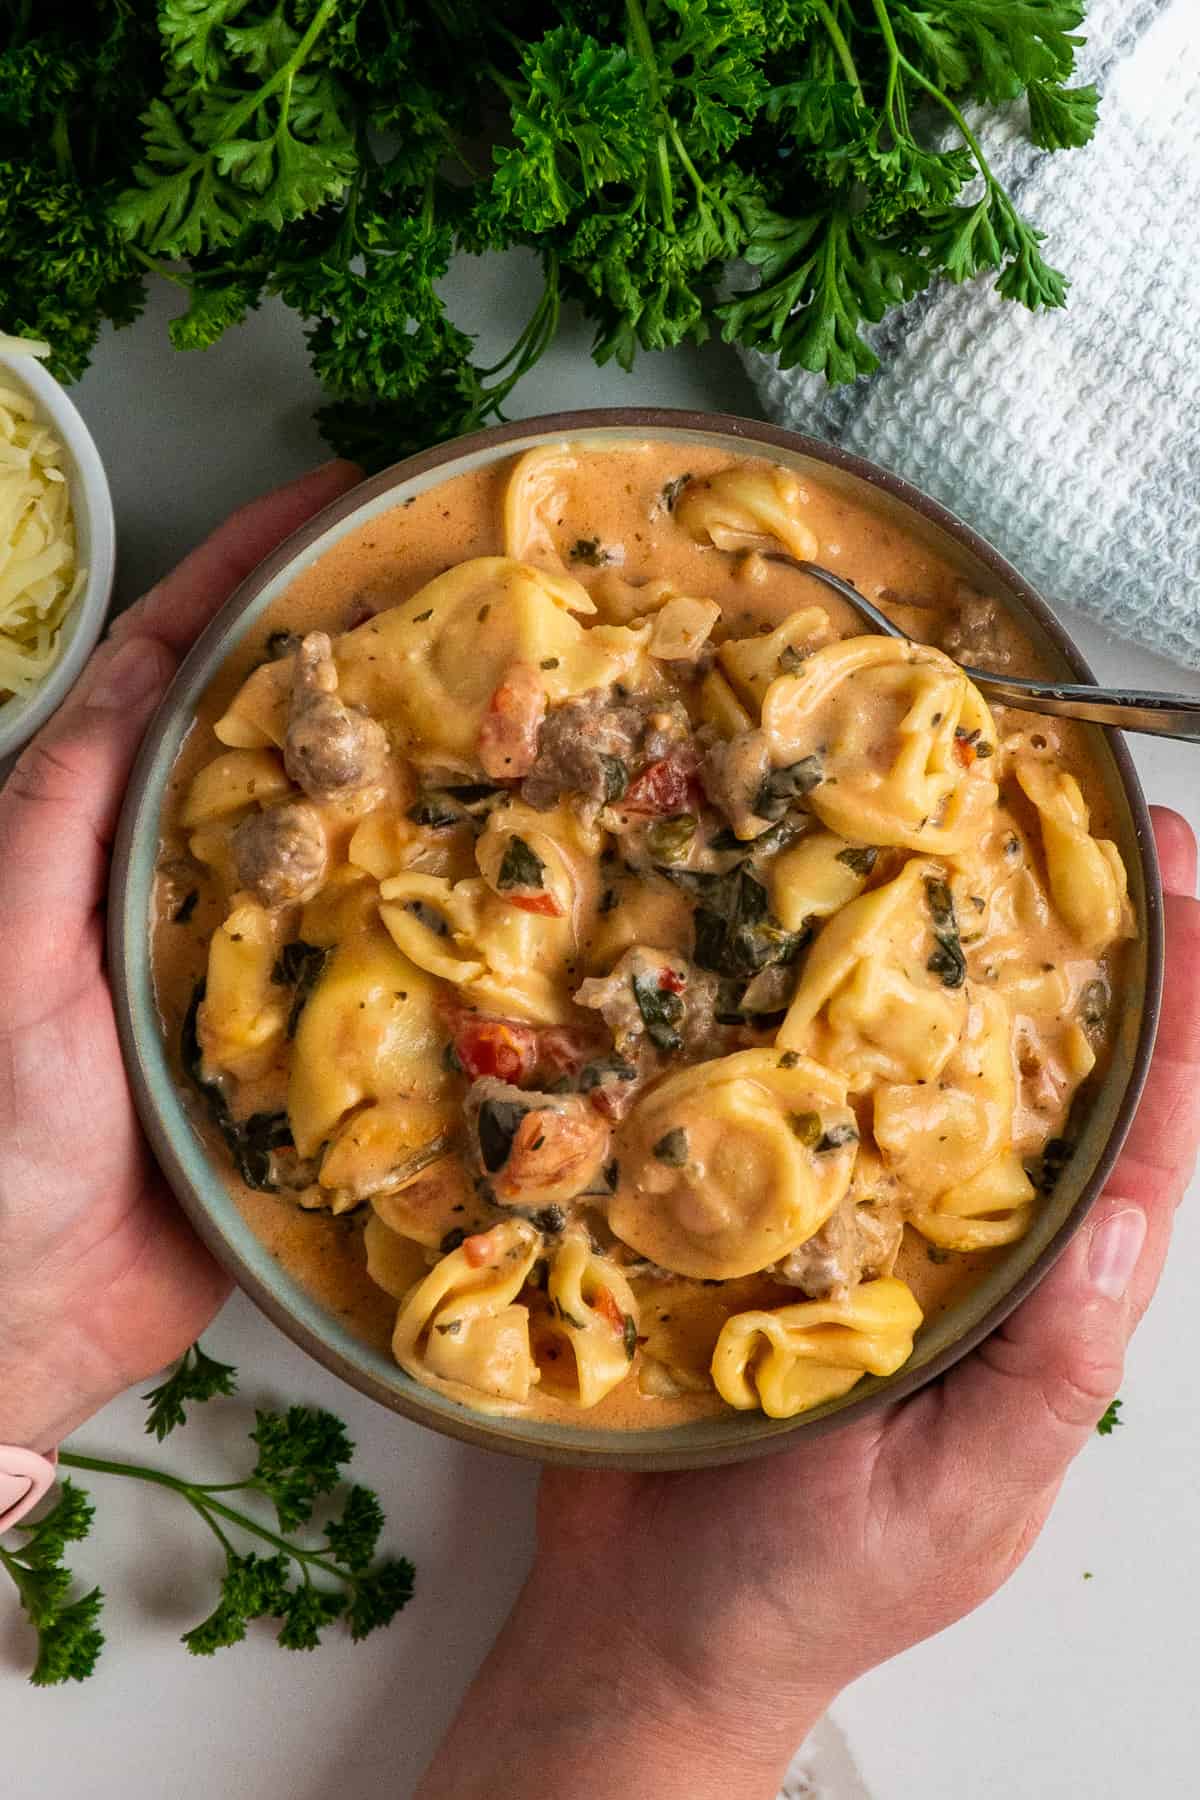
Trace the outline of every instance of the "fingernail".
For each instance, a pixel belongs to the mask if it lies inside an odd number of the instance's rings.
[[[1114,1301],[1123,1298],[1141,1252],[1146,1237],[1146,1216],[1140,1209],[1132,1208],[1119,1212],[1102,1223],[1093,1233],[1089,1251],[1088,1272],[1091,1283],[1098,1293]]]
[[[119,646],[88,696],[87,706],[102,710],[122,711],[141,707],[146,700],[161,693],[168,678],[164,647],[151,638],[141,636],[130,639]]]

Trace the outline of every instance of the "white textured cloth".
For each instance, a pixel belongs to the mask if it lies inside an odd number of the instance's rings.
[[[1200,668],[1200,0],[1092,0],[1078,81],[1095,80],[1103,95],[1098,132],[1086,149],[1043,154],[1025,140],[1017,112],[985,127],[984,149],[1022,212],[1048,234],[1043,253],[1072,281],[1066,310],[1035,313],[996,298],[988,278],[958,287],[942,283],[889,316],[869,334],[883,365],[876,374],[834,391],[819,377],[750,354],[749,369],[770,418],[879,462],[938,498],[994,543],[1048,599],[1079,607],[1119,634]]]

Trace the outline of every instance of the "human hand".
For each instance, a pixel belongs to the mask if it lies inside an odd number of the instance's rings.
[[[1125,1346],[1153,1293],[1200,1139],[1200,906],[1194,898],[1197,844],[1180,816],[1155,808],[1155,826],[1166,896],[1167,975],[1161,1024],[1149,1080],[1121,1158],[1088,1219],[1036,1292],[959,1367],[906,1402],[766,1460],[674,1477],[547,1470],[541,1486],[537,1562],[516,1611],[421,1791],[422,1800],[483,1795],[492,1764],[478,1746],[526,1735],[521,1779],[575,1800],[616,1793],[659,1800],[773,1796],[795,1746],[847,1682],[975,1609],[1012,1574],[1037,1538],[1066,1472],[1120,1384]]]
[[[0,1442],[49,1449],[112,1396],[170,1362],[198,1335],[225,1299],[230,1284],[180,1214],[140,1134],[121,1059],[104,964],[104,909],[110,846],[123,793],[141,737],[185,650],[242,578],[291,531],[360,478],[356,466],[338,460],[241,509],[114,625],[60,711],[24,751],[0,796],[0,1326]]]

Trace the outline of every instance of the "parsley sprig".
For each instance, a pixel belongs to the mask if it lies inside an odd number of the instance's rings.
[[[187,1504],[219,1542],[226,1561],[210,1614],[183,1635],[182,1642],[193,1655],[207,1655],[245,1639],[250,1622],[267,1617],[278,1621],[277,1642],[288,1650],[313,1650],[330,1622],[343,1618],[355,1642],[391,1621],[412,1595],[414,1570],[408,1559],[375,1557],[385,1520],[378,1496],[360,1484],[343,1489],[343,1470],[355,1450],[343,1423],[328,1411],[295,1404],[285,1411],[257,1410],[250,1438],[257,1452],[252,1470],[238,1481],[200,1482],[157,1467],[63,1451],[59,1463],[74,1470],[130,1479],[171,1491]],[[100,1625],[103,1596],[98,1588],[72,1600],[73,1576],[65,1561],[66,1546],[88,1537],[94,1510],[90,1497],[67,1478],[54,1508],[35,1524],[20,1526],[26,1541],[17,1551],[0,1547],[0,1562],[16,1584],[19,1602],[38,1635],[38,1654],[30,1679],[39,1686],[84,1679],[93,1672],[105,1640]],[[161,1441],[186,1421],[188,1405],[236,1392],[236,1369],[209,1357],[198,1344],[190,1349],[166,1381],[150,1393],[146,1431]],[[337,1492],[340,1505],[315,1542],[290,1535],[310,1524],[319,1501]],[[268,1524],[244,1503],[268,1502],[278,1529]]]
[[[877,366],[865,330],[932,282],[994,273],[999,294],[1032,308],[1062,305],[1067,286],[988,160],[986,110],[1022,101],[1029,138],[1049,151],[1085,144],[1097,124],[1096,90],[1071,83],[1085,0],[531,0],[515,12],[481,0],[395,5],[392,0],[162,0],[158,7],[0,0],[0,286],[7,328],[51,340],[57,374],[74,378],[85,368],[103,322],[131,323],[156,278],[176,284],[186,303],[169,328],[179,349],[206,348],[268,296],[279,296],[305,320],[313,365],[328,394],[320,422],[334,446],[377,463],[500,416],[509,392],[554,340],[564,299],[578,303],[594,326],[593,355],[630,367],[638,354],[720,335],[845,383]],[[454,254],[527,247],[541,262],[544,288],[516,344],[489,368],[448,313],[439,287]],[[757,273],[741,292],[720,299],[727,270],[741,263]]]

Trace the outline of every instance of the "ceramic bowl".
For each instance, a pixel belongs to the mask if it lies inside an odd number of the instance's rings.
[[[63,624],[63,652],[46,678],[32,694],[0,703],[0,765],[17,752],[61,704],[81,672],[102,631],[111,598],[115,566],[115,522],[108,482],[99,453],[85,422],[63,388],[35,357],[0,353],[0,386],[12,384],[30,393],[42,418],[54,428],[65,448],[76,534],[78,562],[88,570],[85,585]]]
[[[1080,682],[1094,679],[1084,659],[1043,601],[1005,560],[945,509],[890,473],[812,439],[759,423],[713,414],[623,409],[556,415],[488,430],[407,460],[363,483],[304,526],[253,572],[210,625],[184,663],[144,743],[124,808],[116,848],[110,916],[110,956],[122,1043],[143,1124],[162,1166],[200,1235],[267,1315],[322,1363],[399,1414],[475,1444],[554,1462],[665,1470],[730,1462],[781,1448],[902,1398],[940,1375],[995,1327],[1047,1271],[1085,1216],[1115,1160],[1144,1081],[1155,1033],[1162,969],[1161,892],[1148,810],[1131,760],[1120,736],[1094,731],[1101,777],[1110,792],[1137,922],[1112,1064],[1091,1103],[1071,1161],[1028,1235],[1004,1253],[970,1294],[921,1329],[911,1360],[892,1379],[862,1379],[847,1398],[785,1422],[756,1413],[735,1413],[678,1426],[625,1433],[597,1429],[582,1412],[577,1426],[478,1414],[416,1383],[382,1354],[364,1345],[284,1272],[247,1226],[179,1097],[155,1006],[148,935],[161,806],[172,765],[204,689],[230,651],[292,579],[350,530],[434,485],[553,440],[602,445],[633,438],[717,446],[733,455],[762,455],[864,499],[955,564],[972,586],[995,597],[1014,615],[1054,675]]]

